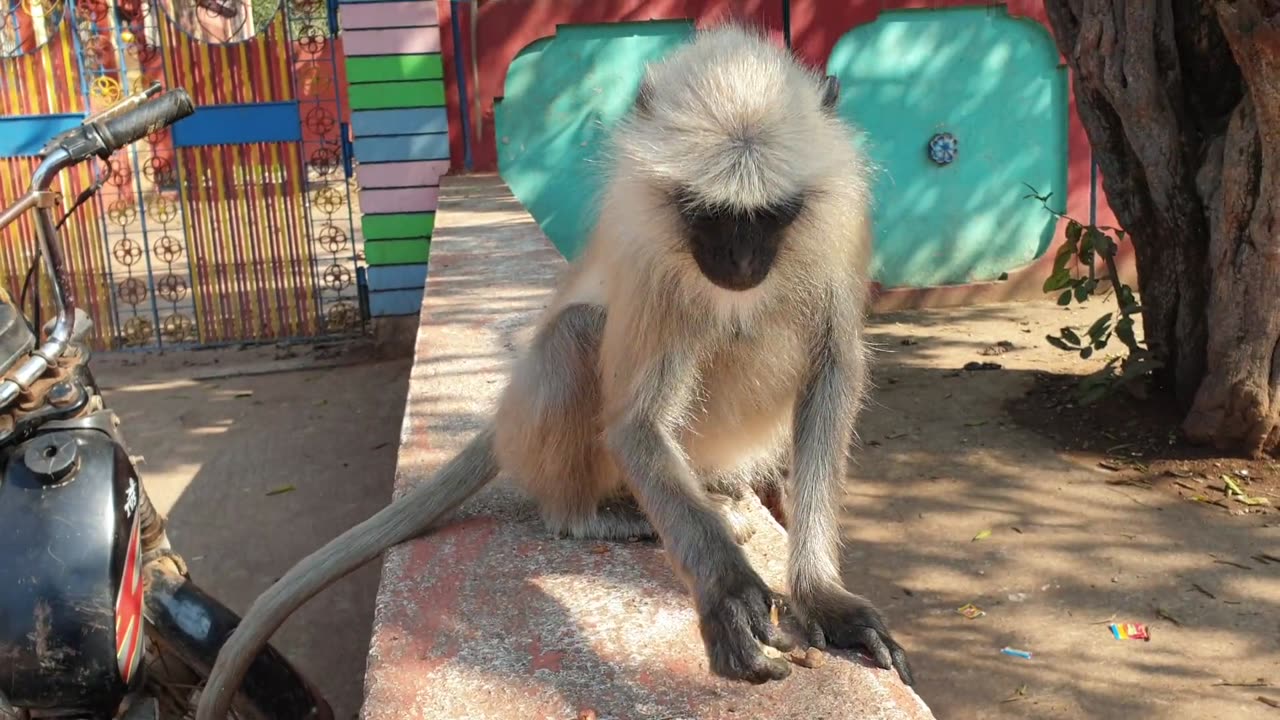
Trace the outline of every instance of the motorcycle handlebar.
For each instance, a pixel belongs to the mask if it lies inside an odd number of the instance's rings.
[[[188,93],[183,88],[177,88],[120,115],[97,123],[103,146],[104,153],[109,154],[172,124],[194,113],[194,105]]]

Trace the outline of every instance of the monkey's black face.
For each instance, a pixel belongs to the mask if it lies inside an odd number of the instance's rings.
[[[718,287],[733,291],[744,291],[755,287],[764,281],[773,265],[786,230],[800,214],[805,203],[801,195],[765,207],[748,210],[690,204],[687,192],[676,192],[676,198],[691,253],[703,275]]]

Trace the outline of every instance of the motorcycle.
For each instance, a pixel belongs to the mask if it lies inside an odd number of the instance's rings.
[[[189,94],[179,87],[164,93],[155,83],[51,139],[42,149],[27,192],[0,213],[0,230],[30,211],[35,213],[37,260],[49,282],[56,313],[39,331],[40,298],[35,262],[27,276],[37,281],[32,319],[25,315],[26,284],[16,305],[7,295],[0,297],[0,720],[176,720],[193,716],[201,687],[223,644],[241,618],[193,582],[183,560],[168,541],[165,518],[155,509],[125,447],[118,418],[107,405],[90,369],[90,352],[84,341],[93,323],[76,305],[59,234],[60,225],[102,186],[106,173],[81,194],[56,224],[53,217],[60,198],[50,189],[59,173],[94,158],[107,162],[113,153],[196,112]],[[269,646],[257,656],[234,701],[232,717],[247,720],[332,720],[332,710],[317,689],[277,650]]]

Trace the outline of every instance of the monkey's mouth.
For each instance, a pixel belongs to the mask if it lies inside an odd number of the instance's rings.
[[[732,237],[717,243],[695,243],[692,254],[702,274],[717,287],[731,291],[740,292],[755,288],[765,280],[771,270],[777,251],[776,245],[772,243],[757,244],[752,247],[743,247]]]

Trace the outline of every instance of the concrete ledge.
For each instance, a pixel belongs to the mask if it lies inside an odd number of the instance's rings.
[[[544,530],[531,504],[500,480],[472,500],[441,532],[391,550],[385,557],[367,669],[363,720],[462,719],[573,720],[589,709],[601,720],[673,720],[677,718],[931,719],[928,707],[893,675],[852,656],[832,656],[818,669],[796,668],[788,680],[757,686],[722,681],[709,674],[691,602],[657,546],[556,540]],[[501,181],[488,175],[444,178],[407,402],[395,493],[425,478],[462,446],[491,410],[508,364],[525,341],[532,318],[543,306],[564,261]],[[762,507],[758,509],[759,528],[748,550],[766,580],[781,589],[785,562],[785,534]]]

